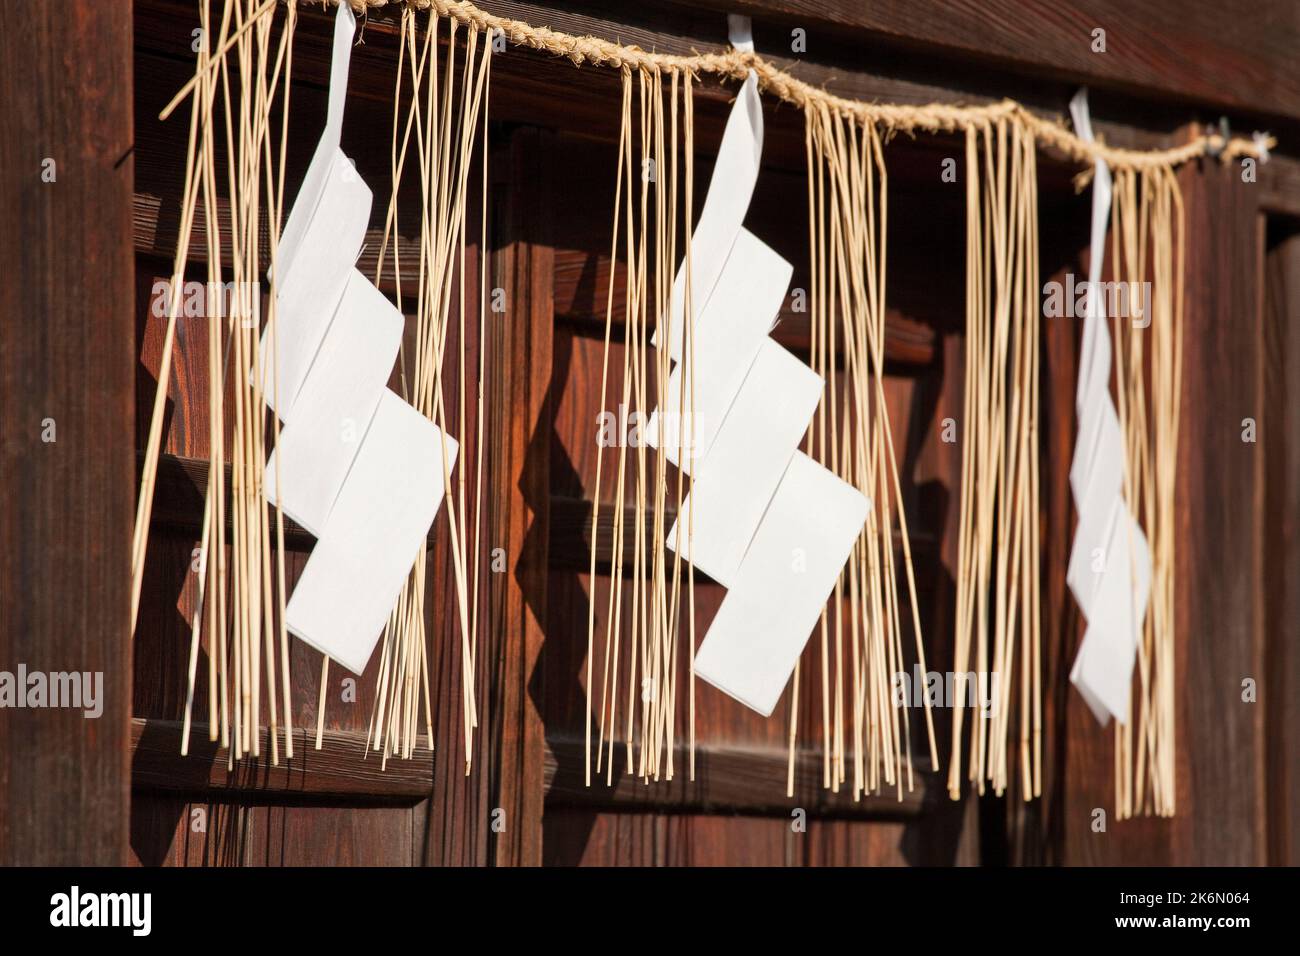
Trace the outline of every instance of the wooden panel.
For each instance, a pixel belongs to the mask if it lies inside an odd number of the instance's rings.
[[[660,823],[664,841],[662,864],[676,866],[766,866],[787,864],[790,860],[791,824],[789,814],[779,817],[708,817],[675,815],[663,817]]]
[[[1262,352],[1264,387],[1259,448],[1265,459],[1264,667],[1258,679],[1261,707],[1265,708],[1267,758],[1265,776],[1267,812],[1268,862],[1274,865],[1300,865],[1300,699],[1300,590],[1294,586],[1296,570],[1300,565],[1300,305],[1300,219],[1268,217],[1264,263]]]
[[[1260,208],[1265,211],[1300,218],[1300,161],[1275,151],[1267,163],[1255,166],[1258,176],[1257,185],[1252,191],[1258,190]]]
[[[667,53],[684,54],[726,47],[726,13],[751,13],[757,46],[766,58],[810,84],[865,101],[920,104],[939,101],[992,102],[1009,96],[1046,115],[1061,116],[1071,93],[1082,82],[1108,93],[1094,98],[1094,126],[1112,145],[1154,145],[1178,130],[1193,102],[1209,104],[1208,123],[1226,108],[1261,127],[1290,129],[1300,115],[1300,83],[1290,78],[1288,37],[1295,34],[1297,12],[1284,0],[1266,0],[1259,9],[1237,0],[1238,12],[1225,14],[1215,0],[1195,0],[1177,15],[1116,0],[997,0],[992,7],[968,0],[955,4],[934,0],[863,4],[850,0],[824,4],[816,0],[707,0],[701,3],[667,0],[630,5],[613,0],[589,0],[570,9],[513,0],[483,0],[483,9],[577,35],[593,35]],[[611,69],[574,69],[567,60],[512,47],[494,66],[495,76],[530,79],[504,95],[496,117],[578,130],[609,140],[616,132],[617,73]],[[802,137],[794,149],[780,144],[765,144],[765,163],[796,169],[802,160]],[[734,95],[733,85],[706,77],[697,95],[724,108]],[[371,34],[379,38],[392,31],[392,12],[371,11]],[[778,128],[801,124],[800,111],[787,108],[768,120]],[[1092,28],[1107,28],[1108,54],[1091,53]],[[808,53],[791,53],[791,29],[806,30]],[[1152,96],[1179,104],[1172,120],[1167,102],[1153,109]],[[697,136],[707,135],[712,121],[697,122]],[[611,108],[592,110],[594,102],[609,103]],[[495,93],[512,84],[493,84]]]
[[[548,839],[546,862],[552,865],[619,866],[821,866],[940,865],[973,863],[969,854],[935,855],[930,832],[948,825],[928,818],[907,822],[866,822],[818,818],[809,812],[804,830],[797,830],[792,809],[768,817],[707,815],[696,813],[651,813],[635,814],[548,808]],[[965,805],[953,805],[959,815]]]
[[[495,217],[498,239],[494,286],[505,291],[505,311],[493,315],[490,333],[490,419],[494,426],[489,458],[489,540],[504,553],[504,572],[491,574],[488,624],[491,677],[492,776],[493,810],[503,813],[504,830],[493,829],[493,860],[499,865],[538,865],[542,862],[543,730],[538,703],[545,692],[545,681],[538,666],[546,609],[549,484],[549,436],[545,430],[551,398],[552,280],[550,138],[545,132],[523,127],[512,134],[497,153],[499,201]]]
[[[810,55],[780,55],[790,28],[781,17],[760,15],[755,29],[774,38],[760,47],[770,59],[809,82],[866,101],[925,103],[938,101],[991,102],[1010,95],[1045,115],[1060,116],[1078,80],[1060,81],[996,70],[986,62],[971,64],[943,57],[918,57],[915,50],[883,49],[878,35],[839,26],[822,26],[812,14],[799,18],[813,36]],[[493,61],[492,120],[570,130],[588,139],[616,140],[619,111],[618,71],[593,68],[576,69],[565,59],[513,47]],[[594,34],[666,52],[684,54],[725,44],[725,16],[671,2],[641,4],[587,3],[582,10],[558,10],[544,5],[485,0],[485,9],[581,34]],[[364,45],[355,48],[343,147],[352,156],[355,144],[368,138],[362,130],[374,124],[381,142],[388,140],[393,85],[391,71],[396,55],[397,9],[393,4],[369,11]],[[1095,108],[1094,127],[1116,146],[1167,145],[1186,115],[1171,120],[1168,110],[1154,110],[1133,99],[1113,95],[1103,110]],[[329,70],[329,13],[303,6],[294,61],[295,74],[319,88],[302,90],[302,116],[323,117],[323,87]],[[139,0],[140,28],[151,51],[182,62],[189,57],[189,32],[196,20],[190,0]],[[765,167],[802,171],[805,156],[801,112],[772,103],[766,111]],[[697,86],[696,139],[701,143],[718,141],[734,92],[734,84],[707,78]],[[305,165],[313,139],[306,142],[307,154],[290,160],[291,176]],[[571,215],[582,216],[590,186],[570,208]],[[599,200],[605,184],[612,186],[612,168],[595,181]],[[358,158],[359,170],[369,179],[368,161]],[[932,150],[936,143],[926,136],[918,144]],[[863,48],[871,43],[869,64],[864,67]],[[387,172],[386,156],[376,170]]]
[[[81,708],[0,710],[0,864],[111,865],[125,862],[128,807],[128,725],[130,693],[129,578],[134,495],[132,432],[133,291],[131,249],[132,142],[130,2],[112,0],[98,4],[0,6],[0,93],[6,123],[0,141],[0,256],[7,274],[0,286],[0,320],[5,324],[0,359],[0,468],[7,490],[0,508],[0,668],[97,674],[102,717],[87,719]]]
[[[434,754],[423,742],[410,759],[390,760],[385,767],[377,754],[367,754],[367,735],[333,730],[323,735],[321,750],[315,748],[315,730],[294,728],[295,759],[274,765],[267,758],[240,761],[228,768],[228,749],[209,742],[207,725],[199,724],[193,728],[190,756],[180,757],[182,725],[174,721],[134,719],[131,724],[132,752],[132,786],[138,790],[189,793],[212,791],[233,791],[235,796],[257,795],[264,800],[272,796],[311,795],[415,803],[428,797]],[[262,754],[270,754],[268,728],[262,727]]]
[[[697,747],[695,781],[683,772],[672,780],[646,781],[619,772],[610,787],[600,781],[592,788],[584,784],[584,740],[553,735],[548,741],[546,772],[546,806],[615,808],[625,811],[663,809],[682,811],[786,815],[793,806],[824,816],[874,817],[883,819],[919,817],[947,802],[946,786],[940,775],[918,767],[916,790],[865,796],[856,802],[850,790],[832,791],[823,789],[821,751],[802,750],[796,756],[794,796],[786,796],[787,753],[784,749],[705,744]],[[675,761],[678,767],[687,766],[688,746],[677,744]]]
[[[364,809],[298,804],[202,801],[162,794],[136,794],[132,804],[132,864],[147,866],[399,866],[414,863],[414,811],[406,807],[369,807]]]
[[[546,838],[544,850],[544,864],[550,866],[637,866],[662,865],[666,815],[652,813],[632,814],[582,810],[548,809],[546,816]]]
[[[153,526],[189,532],[200,536],[202,529],[203,513],[210,463],[208,459],[164,454],[159,459],[154,507],[151,517]],[[315,541],[314,537],[286,515],[284,519],[286,550],[310,551]],[[231,466],[227,462],[224,467],[227,510],[229,505]],[[438,539],[436,529],[431,528],[426,540],[427,547],[433,547]],[[229,532],[231,518],[227,511],[227,529]]]
[[[1262,591],[1263,461],[1258,445],[1242,441],[1243,418],[1263,416],[1259,287],[1262,223],[1235,170],[1185,168],[1180,175],[1186,205],[1188,237],[1183,389],[1177,487],[1180,522],[1176,548],[1176,600],[1178,708],[1177,816],[1173,822],[1173,864],[1257,865],[1265,862],[1262,775],[1266,765],[1262,738],[1264,710],[1242,701],[1242,680],[1262,673]]]

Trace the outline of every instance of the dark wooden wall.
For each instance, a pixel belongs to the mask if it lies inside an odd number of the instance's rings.
[[[121,616],[82,620],[67,661],[117,661],[116,722],[98,721],[77,781],[119,780],[99,851],[145,864],[597,864],[1296,863],[1299,627],[1295,613],[1300,431],[1293,387],[1300,354],[1300,166],[1286,144],[1300,142],[1300,90],[1289,62],[1300,28],[1293,5],[1186,3],[1176,18],[1155,7],[1092,0],[961,5],[764,0],[546,5],[487,0],[491,11],[676,53],[725,42],[724,12],[752,12],[759,48],[806,79],[867,100],[980,102],[1006,95],[1058,115],[1079,82],[1090,83],[1099,131],[1115,145],[1168,146],[1226,110],[1237,123],[1272,127],[1285,145],[1254,183],[1208,160],[1181,172],[1189,223],[1188,296],[1180,486],[1178,818],[1090,828],[1094,807],[1113,811],[1112,734],[1097,727],[1065,680],[1082,630],[1063,578],[1075,518],[1068,488],[1078,327],[1069,321],[1046,322],[1042,357],[1045,766],[1043,800],[948,799],[933,768],[922,768],[914,795],[853,802],[820,789],[819,688],[804,667],[796,797],[784,797],[787,700],[767,722],[707,687],[698,688],[699,782],[582,786],[586,601],[611,587],[607,571],[587,578],[605,284],[619,267],[608,254],[618,90],[616,74],[512,49],[494,63],[489,234],[470,238],[508,304],[469,351],[486,350],[490,479],[485,495],[489,546],[505,549],[507,572],[488,575],[474,772],[463,774],[459,653],[450,607],[445,520],[431,537],[430,623],[437,751],[380,770],[361,754],[377,668],[360,679],[357,703],[328,702],[326,747],[281,770],[252,765],[228,776],[223,753],[203,746],[186,761],[176,755],[206,456],[206,332],[182,321],[132,682]],[[30,552],[47,580],[94,582],[104,607],[124,612],[125,574],[110,580],[103,568],[125,558],[132,504],[130,402],[149,409],[163,328],[150,309],[153,280],[166,274],[175,238],[184,131],[153,117],[192,70],[190,0],[136,0],[133,57],[135,127],[108,108],[63,135],[97,143],[97,177],[47,197],[26,144],[5,136],[3,173],[26,197],[6,222],[30,220],[29,201],[52,203],[50,230],[85,236],[86,250],[129,251],[118,229],[135,150],[134,217],[134,322],[97,325],[84,370],[51,356],[51,338],[3,348],[4,480],[45,481],[66,491],[27,525],[3,505],[0,667],[27,650],[20,613],[66,614],[67,589],[41,589],[13,557],[39,533],[58,546]],[[961,195],[939,179],[940,160],[961,151],[940,136],[888,145],[891,211],[887,389],[917,562],[931,668],[949,666],[959,448],[939,441],[939,422],[962,414]],[[388,179],[395,19],[390,10],[371,15],[355,53],[343,145],[382,203]],[[765,169],[748,224],[797,266],[793,286],[806,286],[802,118],[797,110],[767,101]],[[1073,191],[1071,167],[1040,158],[1042,279],[1085,273],[1089,198]],[[323,120],[330,20],[304,11],[297,48],[289,180],[300,177]],[[89,300],[76,282],[112,273],[93,256],[30,288],[4,285],[4,322],[21,311],[75,324],[69,302],[131,303],[129,287]],[[47,393],[63,396],[72,428],[90,427],[101,473],[85,470],[86,444],[57,454],[25,443],[49,401],[24,377],[48,366]],[[697,201],[726,116],[731,89],[706,79],[697,95]],[[320,655],[294,642],[295,726],[314,723]],[[8,808],[35,790],[9,758],[0,785],[0,860],[25,830]],[[807,327],[788,309],[775,335],[788,349],[807,350]],[[62,78],[80,91],[132,89],[110,73]],[[722,592],[700,587],[698,626],[706,626]],[[0,714],[4,752],[28,726]],[[807,30],[808,54],[785,53],[792,28]],[[133,780],[129,828],[122,824],[126,760]],[[299,569],[311,540],[295,536],[288,567]],[[1092,27],[1107,29],[1108,54],[1089,51]],[[1260,422],[1259,443],[1240,442],[1244,417]],[[419,221],[408,202],[398,230],[410,238]],[[808,810],[808,832],[791,831],[791,808]],[[1257,680],[1259,703],[1241,701],[1241,679]],[[89,375],[112,401],[84,402]],[[92,537],[72,537],[63,515],[76,515]],[[117,356],[112,374],[89,364],[89,356]],[[19,605],[11,583],[44,597]],[[86,724],[50,736],[46,753]],[[35,858],[17,841],[7,858]],[[103,203],[104,218],[76,217]]]
[[[1261,415],[1267,432],[1264,448],[1263,534],[1265,542],[1262,572],[1265,589],[1263,605],[1261,674],[1266,675],[1264,732],[1267,848],[1269,864],[1296,865],[1300,860],[1300,807],[1296,795],[1300,779],[1300,642],[1297,638],[1297,622],[1300,618],[1300,588],[1295,586],[1300,559],[1300,365],[1300,331],[1295,327],[1300,305],[1300,202],[1267,211],[1264,217],[1263,284],[1261,303],[1263,315]]]
[[[129,593],[133,474],[131,363],[133,359],[131,21],[129,0],[93,4],[0,6],[0,257],[6,275],[0,282],[0,650],[0,670],[100,673],[102,716],[91,719],[78,708],[0,711],[0,864],[119,864],[126,858],[130,696]]]

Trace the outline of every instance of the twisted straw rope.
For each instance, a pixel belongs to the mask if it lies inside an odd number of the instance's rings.
[[[1260,158],[1277,144],[1272,136],[1263,137],[1261,142],[1239,137],[1228,140],[1218,133],[1205,134],[1179,147],[1149,151],[1122,149],[1083,140],[1058,121],[1037,116],[1021,104],[1009,99],[983,106],[957,106],[938,103],[918,106],[869,103],[840,97],[791,76],[757,54],[733,49],[723,52],[676,55],[656,53],[590,36],[580,37],[485,12],[473,4],[459,0],[348,0],[356,12],[396,5],[431,11],[483,30],[500,31],[511,44],[567,58],[577,66],[590,64],[623,70],[688,71],[743,80],[752,68],[762,88],[800,108],[815,103],[864,123],[871,123],[890,131],[950,132],[985,127],[1000,120],[1013,119],[1032,132],[1035,139],[1083,165],[1102,159],[1110,168],[1139,170],[1176,166],[1205,155],[1217,155],[1224,164],[1242,156]]]

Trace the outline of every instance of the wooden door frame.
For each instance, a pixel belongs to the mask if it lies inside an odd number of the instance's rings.
[[[90,720],[78,709],[5,709],[0,716],[0,864],[114,865],[126,862],[129,804],[131,659],[129,592],[135,474],[134,431],[134,266],[132,240],[133,145],[131,0],[106,0],[91,4],[7,4],[0,7],[0,91],[6,122],[0,144],[0,253],[9,276],[0,285],[0,468],[6,488],[0,507],[0,669],[101,674],[102,715]]]

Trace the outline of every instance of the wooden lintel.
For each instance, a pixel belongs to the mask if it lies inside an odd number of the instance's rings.
[[[283,734],[279,737],[280,763],[272,764],[268,727],[259,729],[261,757],[236,760],[231,768],[228,749],[210,741],[207,724],[195,724],[191,731],[189,754],[181,757],[182,725],[175,721],[133,718],[131,728],[131,779],[135,790],[201,795],[220,791],[224,797],[257,798],[314,797],[348,798],[371,803],[415,803],[431,795],[434,754],[423,741],[409,760],[391,756],[385,764],[379,751],[367,750],[365,734],[333,730],[324,732],[321,750],[315,749],[315,729],[294,728],[294,759],[285,760]]]
[[[864,794],[855,800],[851,785],[841,785],[837,791],[824,787],[821,752],[796,751],[793,795],[787,795],[788,754],[785,750],[744,748],[706,744],[697,745],[694,782],[688,774],[689,754],[685,744],[676,745],[674,755],[675,773],[672,780],[648,781],[623,772],[622,747],[617,745],[613,783],[607,783],[604,771],[594,776],[590,788],[585,784],[583,741],[563,737],[548,739],[545,768],[545,789],[548,806],[584,806],[620,811],[756,814],[786,814],[801,808],[811,816],[892,819],[916,818],[948,799],[941,776],[919,762],[913,767],[913,787],[908,790],[905,769],[901,788],[891,785],[878,794]]]

